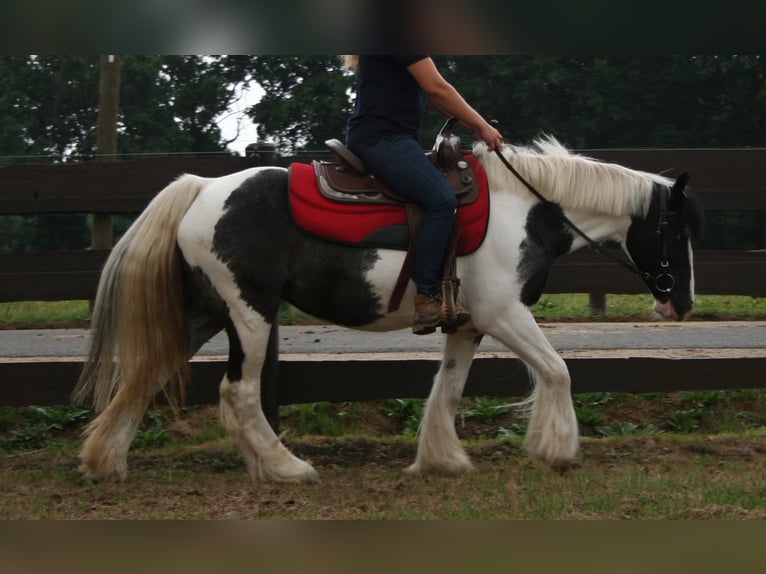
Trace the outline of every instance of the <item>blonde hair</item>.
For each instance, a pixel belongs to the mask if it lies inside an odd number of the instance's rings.
[[[356,71],[359,61],[359,55],[342,55],[341,58],[344,69],[351,71]]]

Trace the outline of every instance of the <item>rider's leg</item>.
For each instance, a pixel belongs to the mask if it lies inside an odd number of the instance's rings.
[[[420,333],[432,332],[441,321],[440,285],[444,259],[454,223],[457,199],[444,177],[432,164],[417,141],[412,137],[399,136],[388,139],[382,139],[371,145],[356,145],[353,150],[360,157],[375,176],[406,199],[419,205],[425,210],[415,243],[415,281],[417,289],[415,304],[414,331]]]

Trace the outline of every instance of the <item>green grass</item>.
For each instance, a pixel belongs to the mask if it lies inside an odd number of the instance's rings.
[[[554,294],[542,296],[532,310],[537,319],[550,321],[563,320],[580,320],[598,318],[610,320],[630,319],[643,320],[655,320],[655,315],[652,310],[653,298],[649,295],[623,295],[609,294],[606,298],[606,309],[603,315],[591,314],[588,294]],[[696,299],[694,309],[688,319],[766,319],[766,297],[699,295]]]
[[[17,327],[21,328],[31,326],[70,322],[75,321],[88,321],[90,318],[89,301],[23,301],[21,302],[10,302],[0,303],[0,325]]]
[[[543,296],[532,309],[536,319],[544,321],[603,320],[655,320],[657,316],[652,312],[653,298],[649,295],[607,295],[605,313],[593,315],[589,307],[588,294],[552,294]],[[88,321],[90,317],[88,301],[55,301],[51,302],[14,302],[0,303],[0,327],[22,328]],[[693,320],[738,319],[747,320],[766,319],[766,297],[704,295],[697,297],[694,310],[689,318]],[[312,318],[288,304],[283,304],[280,309],[279,319],[282,325],[305,324],[312,322]]]

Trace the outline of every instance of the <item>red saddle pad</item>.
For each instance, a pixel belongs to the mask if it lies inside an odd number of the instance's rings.
[[[406,243],[386,244],[380,242],[381,232],[384,228],[407,225],[407,219],[404,207],[389,205],[359,204],[335,202],[322,196],[318,189],[312,164],[292,163],[289,170],[289,194],[291,210],[296,224],[306,232],[320,238],[345,244],[406,249]],[[466,160],[474,171],[479,187],[479,195],[475,202],[458,207],[458,219],[461,229],[458,245],[458,255],[469,254],[478,249],[485,237],[489,214],[489,195],[486,174],[474,156],[465,156]]]

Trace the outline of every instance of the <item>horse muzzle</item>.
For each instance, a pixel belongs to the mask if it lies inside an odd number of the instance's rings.
[[[684,319],[684,314],[677,313],[672,304],[670,299],[663,303],[655,299],[653,310],[667,320],[680,321]]]

